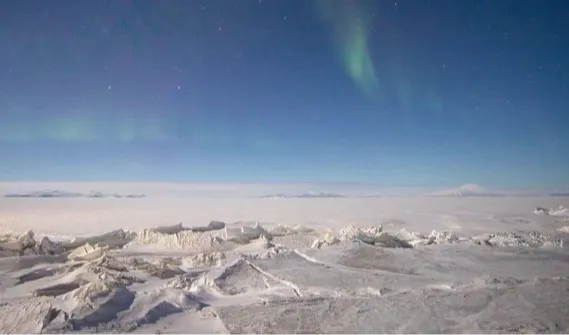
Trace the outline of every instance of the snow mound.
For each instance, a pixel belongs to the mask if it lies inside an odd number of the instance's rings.
[[[211,282],[213,286],[223,294],[228,295],[234,295],[246,293],[252,291],[261,291],[269,288],[269,278],[266,277],[249,263],[243,259],[237,259],[237,260],[225,266],[218,271],[213,272],[211,275]]]
[[[175,314],[190,310],[201,310],[205,305],[189,293],[182,290],[171,287],[161,287],[154,290],[136,297],[129,311],[129,315],[122,319],[121,323],[125,325],[122,328],[126,330],[133,330],[143,325],[156,323],[160,319]]]
[[[244,258],[238,258],[228,263],[221,267],[212,270],[197,280],[192,283],[192,290],[197,290],[212,289],[219,294],[226,296],[242,296],[245,298],[248,296],[265,296],[265,294],[291,297],[298,296],[295,285],[272,274],[255,265],[254,262]]]
[[[124,287],[120,287],[111,291],[111,293],[101,302],[97,301],[90,312],[84,313],[74,315],[69,321],[72,330],[76,331],[88,328],[93,328],[117,319],[122,311],[126,311],[130,308],[135,298],[135,293]]]

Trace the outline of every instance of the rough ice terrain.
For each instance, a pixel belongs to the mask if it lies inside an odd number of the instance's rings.
[[[569,221],[564,214],[569,198],[496,198],[432,199],[413,198],[349,199],[267,199],[223,200],[185,200],[189,211],[184,213],[150,199],[97,199],[95,203],[82,199],[1,199],[0,212],[0,333],[93,333],[98,332],[173,333],[569,333]],[[153,222],[174,223],[170,225],[151,224],[132,213],[146,212]],[[98,217],[98,224],[88,225],[89,215]],[[239,221],[261,217],[261,221]],[[214,221],[200,219],[206,215]]]

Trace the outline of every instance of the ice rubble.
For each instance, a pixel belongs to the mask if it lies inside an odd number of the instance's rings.
[[[103,247],[96,245],[94,246],[88,243],[87,243],[71,251],[67,256],[69,260],[76,261],[88,261],[97,259],[103,256],[108,247]]]
[[[541,207],[536,207],[534,210],[534,214],[539,215],[548,215],[549,213],[549,209]]]
[[[171,249],[175,250],[192,251],[198,252],[211,249],[218,245],[221,241],[217,236],[209,233],[225,228],[225,223],[218,221],[211,221],[207,226],[186,228],[181,223],[171,226],[164,226],[142,230],[134,234],[132,240],[128,242],[127,247],[139,245],[148,245]]]
[[[569,217],[569,208],[566,208],[561,205],[556,208],[546,209],[548,208],[540,207],[536,207],[534,210],[534,214],[541,215],[558,216],[562,216]]]
[[[409,232],[405,228],[393,234],[385,233],[381,227],[358,228],[350,225],[350,227],[340,229],[338,237],[333,232],[329,231],[321,238],[316,238],[310,247],[319,249],[323,246],[336,244],[347,241],[357,241],[372,245],[389,248],[411,248],[421,246],[460,243],[470,243],[480,245],[499,247],[509,247],[513,246],[530,247],[537,247],[548,246],[563,247],[563,239],[557,234],[544,232],[532,231],[496,233],[485,234],[477,236],[464,236],[456,232],[450,231],[439,232],[435,230],[428,234],[424,234],[416,232]],[[563,229],[558,229],[558,232],[563,232]]]
[[[39,243],[36,241],[34,232],[31,230],[21,234],[17,234],[9,232],[0,235],[0,257],[19,256],[38,254],[43,255],[49,255],[61,253],[63,250],[61,246],[56,243],[52,242],[49,238],[45,237],[42,238]]]
[[[557,228],[556,231],[563,233],[569,233],[569,226],[562,226],[564,227]]]
[[[394,234],[391,234],[384,231],[382,226],[373,226],[365,228],[361,228],[354,226],[349,226],[339,230],[337,235],[330,231],[326,232],[324,236],[313,241],[312,248],[319,248],[325,245],[332,245],[347,241],[355,241],[386,248],[412,248],[418,245],[422,245],[448,243],[458,242],[460,239],[456,233],[450,232],[444,232],[440,233],[436,231],[432,231],[429,235],[425,235],[414,232],[409,232],[404,229]]]
[[[266,243],[276,236],[292,235],[312,231],[302,227],[277,226],[268,232],[258,223],[251,225],[243,224],[239,226],[228,227],[221,221],[212,221],[206,226],[200,227],[186,228],[181,224],[169,226],[164,226],[133,232],[121,229],[95,236],[75,238],[69,241],[55,242],[44,236],[38,243],[32,230],[22,234],[7,232],[0,235],[0,257],[5,257],[29,255],[48,255],[65,254],[69,260],[78,261],[93,260],[103,256],[108,250],[126,247],[149,246],[195,253],[197,263],[203,262],[207,263],[216,262],[205,259],[200,262],[199,253],[210,253],[219,249],[232,249],[240,245],[247,245],[254,240],[260,240]]]
[[[241,223],[234,227],[225,226],[223,233],[219,236],[227,241],[232,241],[237,243],[244,244],[256,239],[263,238],[270,241],[273,237],[288,236],[292,235],[312,233],[314,230],[299,225],[295,226],[278,225],[269,230],[268,230],[261,226],[257,221],[253,223]]]
[[[265,229],[262,225],[257,222],[251,223],[240,223],[229,226],[219,221],[212,221],[208,226],[195,228],[185,228],[181,225],[172,226],[149,229],[145,229],[135,234],[134,238],[128,243],[127,247],[138,245],[151,245],[160,247],[173,248],[179,250],[200,252],[206,250],[225,249],[226,247],[233,248],[239,245],[245,245],[250,243],[251,241],[261,239],[269,241],[274,237],[295,235],[298,234],[311,233],[313,230],[300,226],[293,227],[281,225],[276,226],[269,230]]]
[[[130,247],[138,245],[152,245],[173,250],[193,251],[198,252],[213,248],[218,242],[213,236],[202,233],[198,233],[187,230],[181,231],[174,234],[170,234],[158,232],[148,229],[144,229],[136,234],[135,238],[130,242],[128,243],[127,247]]]
[[[33,255],[52,255],[67,254],[68,260],[91,260],[101,257],[107,249],[111,249],[123,247],[129,242],[133,235],[128,233],[121,229],[104,234],[85,238],[75,238],[69,241],[57,242],[53,241],[46,236],[42,237],[39,242],[36,240],[34,232],[30,230],[22,234],[17,234],[10,232],[6,232],[0,235],[0,257],[26,256]]]
[[[242,244],[245,244],[262,236],[267,239],[273,238],[259,223],[256,222],[253,227],[242,225],[239,227],[225,227],[223,232],[221,235],[222,238],[227,241],[231,241]]]
[[[331,245],[346,241],[357,241],[372,245],[393,248],[410,248],[412,247],[408,242],[403,240],[398,237],[383,231],[383,226],[373,226],[366,228],[361,228],[354,226],[349,226],[340,229],[337,236],[329,230],[322,239],[316,239],[312,244],[312,248],[319,248],[325,245]]]
[[[553,233],[534,231],[506,232],[484,234],[476,236],[464,236],[456,232],[438,232],[434,230],[428,235],[423,235],[419,233],[410,233],[404,230],[404,229],[397,234],[401,239],[408,241],[412,246],[425,245],[459,243],[471,243],[479,245],[498,247],[509,247],[513,246],[528,247],[554,246],[559,247],[563,247],[563,239]]]

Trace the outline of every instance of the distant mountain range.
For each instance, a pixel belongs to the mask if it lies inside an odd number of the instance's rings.
[[[425,196],[438,197],[503,197],[507,196],[522,197],[569,197],[569,192],[562,191],[540,190],[508,190],[508,192],[504,192],[488,189],[475,184],[466,184],[459,187],[440,190],[428,194]]]
[[[507,194],[491,191],[484,188],[478,185],[474,184],[466,184],[456,188],[446,189],[433,192],[427,195],[429,196],[440,197],[494,197],[507,196]]]
[[[306,193],[296,194],[289,195],[280,193],[261,196],[261,198],[341,198],[345,197],[344,195],[322,192],[310,192]]]
[[[13,193],[5,194],[4,197],[9,198],[143,198],[147,196],[143,194],[129,194],[125,195],[117,194],[107,194],[100,192],[96,192],[94,191],[87,193],[70,192],[58,190],[43,190],[39,191],[35,191],[22,193]]]
[[[504,197],[508,196],[519,197],[569,197],[569,192],[563,188],[544,190],[518,190],[498,191],[485,188],[475,184],[466,184],[455,188],[444,189],[425,194],[419,191],[417,193],[406,195],[410,196],[439,197]],[[97,191],[83,192],[72,192],[60,190],[38,190],[18,193],[15,192],[3,194],[5,198],[128,198],[145,198],[146,194],[130,194],[106,193]],[[259,198],[270,198],[274,199],[285,198],[374,198],[397,196],[388,194],[379,195],[363,194],[353,194],[348,195],[328,192],[305,192],[301,193],[277,193],[258,196],[253,196]]]

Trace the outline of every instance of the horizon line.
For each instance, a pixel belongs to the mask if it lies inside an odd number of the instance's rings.
[[[466,185],[475,185],[490,190],[557,190],[568,189],[569,185],[567,186],[562,185],[553,187],[549,186],[511,187],[495,187],[472,182],[455,183],[453,184],[448,183],[431,185],[388,184],[370,181],[309,181],[305,180],[295,181],[268,181],[218,180],[174,180],[162,179],[140,180],[124,180],[102,179],[4,179],[0,178],[0,184],[35,183],[42,184],[40,183],[87,184],[94,184],[98,183],[109,184],[152,184],[203,185],[282,185],[319,185],[324,186],[328,185],[333,186],[372,186],[382,188],[396,188],[401,189],[405,188],[426,189],[443,188],[450,189],[459,188]]]

